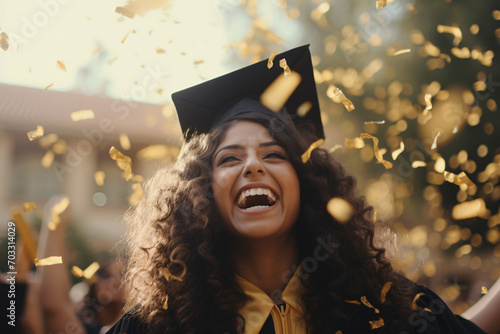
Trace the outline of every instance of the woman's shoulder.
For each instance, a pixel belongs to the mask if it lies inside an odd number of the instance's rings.
[[[129,334],[147,334],[147,325],[139,319],[138,315],[130,312],[123,315],[105,334],[120,334],[124,333]]]
[[[429,334],[436,333],[448,333],[458,334],[473,333],[482,334],[486,333],[469,320],[465,319],[460,316],[455,314],[437,294],[427,287],[411,282],[414,286],[415,295],[412,307],[413,311],[408,320],[415,333],[425,333]]]

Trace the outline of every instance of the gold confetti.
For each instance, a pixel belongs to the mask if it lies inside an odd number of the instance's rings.
[[[7,51],[9,47],[9,43],[8,42],[9,38],[7,34],[5,32],[1,32],[3,33],[0,33],[0,47],[5,51]]]
[[[127,17],[131,19],[133,19],[135,15],[134,13],[123,7],[116,7],[115,11],[116,13]]]
[[[131,146],[130,141],[126,133],[120,133],[119,137],[119,141],[121,146],[124,150],[129,150]]]
[[[362,305],[360,304],[362,303],[356,300],[345,300],[345,302],[358,305]]]
[[[98,171],[94,173],[94,177],[95,181],[98,186],[103,186],[105,177],[105,175],[104,171]]]
[[[431,99],[432,95],[430,94],[425,94],[425,97],[424,97],[426,104],[426,106],[423,112],[423,115],[426,116],[432,108],[432,104]]]
[[[198,61],[194,61],[194,64],[195,66],[200,65],[204,63],[204,60],[196,60]]]
[[[396,160],[399,155],[403,152],[405,148],[404,143],[402,140],[400,143],[400,147],[392,152],[392,159],[395,160]]]
[[[163,268],[163,272],[164,276],[169,283],[171,279],[172,280],[176,280],[181,282],[183,281],[182,278],[176,276],[170,273],[168,269],[167,268]]]
[[[426,294],[422,292],[420,293],[418,293],[414,298],[412,302],[412,310],[418,310],[418,304],[417,306],[416,301],[422,296]]]
[[[337,103],[343,103],[344,106],[349,112],[355,109],[355,107],[351,101],[345,96],[341,89],[340,89],[334,85],[330,85],[327,90],[327,96],[333,101]]]
[[[51,231],[55,231],[56,230],[58,225],[61,221],[59,215],[65,211],[68,207],[70,203],[70,201],[68,197],[63,197],[59,202],[54,205],[51,211],[51,216],[50,221],[48,224],[48,226]]]
[[[65,154],[67,151],[67,145],[66,141],[62,140],[59,140],[53,145],[52,150],[55,154]]]
[[[386,296],[391,287],[392,283],[393,282],[386,282],[383,287],[380,294],[380,299],[381,303],[384,303],[386,298]]]
[[[71,113],[71,119],[74,121],[78,121],[90,119],[93,119],[95,116],[93,111],[89,109],[85,110],[81,110],[77,111]]]
[[[22,207],[24,212],[30,212],[35,210],[36,209],[36,205],[35,202],[24,202]]]
[[[273,67],[273,61],[276,56],[279,53],[276,51],[274,51],[271,55],[269,59],[268,60],[267,66],[269,70],[270,69]]]
[[[345,223],[349,221],[354,212],[354,210],[352,206],[349,202],[342,198],[338,197],[333,197],[335,198],[330,199],[327,205],[327,210],[332,217],[341,223]]]
[[[36,256],[37,244],[35,240],[33,240],[31,228],[26,222],[23,215],[18,207],[13,207],[11,211],[12,218],[15,223],[15,225],[20,237],[23,242],[23,246],[29,258],[33,261]]]
[[[362,303],[366,306],[370,308],[373,308],[376,314],[380,313],[378,309],[377,310],[374,306],[373,307],[369,301],[368,301],[366,296],[362,296],[360,299]]]
[[[121,41],[121,44],[123,44],[127,38],[130,33],[130,29],[124,36]]]
[[[457,175],[451,172],[445,171],[444,170],[444,175],[445,181],[461,186],[463,185],[467,187],[467,188],[476,186],[469,178],[465,173],[466,172],[461,172],[461,173]]]
[[[431,147],[431,151],[432,150],[437,148],[437,141],[439,136],[441,132],[440,130],[436,135],[434,139],[433,143]]]
[[[44,88],[44,91],[48,91],[47,90],[54,85],[54,83],[52,83],[50,84]]]
[[[165,53],[165,50],[161,48],[157,48],[156,51],[156,53],[160,54]]]
[[[62,257],[60,256],[50,256],[52,257],[42,258],[43,259],[35,258],[34,260],[35,266],[46,266],[64,263],[62,261]]]
[[[471,53],[469,49],[467,47],[459,48],[458,48],[455,47],[451,49],[451,53],[456,57],[462,59],[467,59],[471,57]]]
[[[165,296],[165,301],[163,307],[163,309],[167,310],[168,308],[168,295]]]
[[[92,50],[91,54],[95,54],[100,51],[101,47],[98,45]]]
[[[109,154],[112,159],[116,161],[118,167],[124,171],[124,177],[127,181],[131,179],[133,175],[132,176],[131,162],[131,158],[123,154],[113,146],[110,149]]]
[[[72,274],[77,277],[82,277],[83,275],[83,270],[77,266],[73,265],[75,266],[72,266],[71,271]]]
[[[456,47],[462,40],[462,33],[459,27],[452,26],[438,25],[437,27],[437,31],[440,33],[449,33],[453,35],[454,35],[454,38],[453,43]]]
[[[280,111],[282,109],[286,102],[301,82],[301,76],[296,72],[292,71],[288,76],[281,75],[276,78],[266,89],[260,96],[260,102],[269,109],[276,112]]]
[[[57,134],[51,133],[40,138],[38,142],[41,148],[42,147],[43,149],[47,149],[56,142],[59,138]]]
[[[474,200],[461,203],[454,206],[452,210],[452,215],[453,219],[457,220],[470,219],[468,218],[481,217],[486,218],[489,214],[489,210],[487,209],[483,198],[479,198]]]
[[[291,71],[288,65],[287,64],[286,59],[281,59],[279,62],[280,67],[284,69],[284,75],[285,77],[291,74]]]
[[[378,145],[379,141],[378,138],[375,137],[367,133],[363,133],[359,136],[363,139],[372,139],[373,141],[374,153],[376,158],[379,162],[383,164],[386,169],[391,169],[393,166],[393,164],[383,159],[383,155],[379,149]]]
[[[411,51],[411,49],[402,49],[400,50],[399,50],[393,53],[392,56],[395,56],[403,54],[410,53]]]
[[[54,160],[54,154],[52,150],[48,150],[44,155],[41,160],[41,165],[46,168],[50,168]]]
[[[310,101],[306,101],[300,105],[297,109],[297,114],[299,117],[303,117],[307,115],[307,113],[311,110],[312,106],[312,104]]]
[[[376,0],[376,9],[380,9],[386,6],[387,2],[387,0]]]
[[[88,266],[82,273],[82,276],[87,279],[91,279],[100,267],[99,263],[95,262],[94,262]]]
[[[305,164],[310,158],[312,151],[314,150],[321,145],[324,141],[323,139],[319,139],[310,145],[310,146],[302,155],[302,162]]]
[[[57,63],[57,68],[65,72],[66,72],[66,67],[64,63],[62,61],[58,60]]]
[[[32,141],[41,137],[44,135],[44,130],[43,126],[39,125],[37,125],[37,129],[32,131],[29,131],[27,134],[29,140]]]
[[[143,195],[143,191],[141,186],[140,183],[134,183],[133,185],[132,183],[132,188],[134,191],[134,192],[129,198],[129,203],[133,206],[137,205],[140,201]]]
[[[385,325],[383,320],[380,316],[379,319],[374,321],[369,321],[370,325],[372,330],[379,328]]]
[[[438,173],[444,173],[446,167],[446,163],[443,157],[438,157],[435,162],[434,166],[434,170]]]
[[[484,295],[488,293],[488,290],[486,286],[482,286],[481,289],[481,294],[482,294]]]
[[[367,121],[363,123],[365,124],[385,124],[385,120],[381,120],[383,121]]]
[[[365,143],[361,137],[357,137],[353,138],[345,138],[345,146],[348,148],[354,148],[359,149],[364,147],[365,145]]]

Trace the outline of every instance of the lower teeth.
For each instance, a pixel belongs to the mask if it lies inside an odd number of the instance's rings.
[[[244,209],[247,210],[261,208],[266,208],[270,206],[264,205],[256,205],[258,206],[254,206]]]

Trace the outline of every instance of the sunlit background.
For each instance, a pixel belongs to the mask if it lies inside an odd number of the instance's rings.
[[[39,229],[44,203],[53,195],[63,193],[71,199],[72,223],[68,234],[74,248],[72,262],[83,268],[103,254],[121,249],[116,245],[125,231],[121,219],[128,205],[134,205],[141,195],[143,183],[161,164],[171,162],[181,145],[181,133],[169,94],[299,45],[310,44],[327,140],[324,146],[358,178],[358,189],[376,209],[380,225],[397,232],[400,248],[394,264],[411,278],[429,285],[445,299],[457,314],[465,310],[500,276],[500,184],[499,118],[497,108],[500,86],[497,50],[500,42],[500,11],[491,0],[464,1],[456,0],[383,0],[289,1],[223,0],[210,1],[178,0],[99,1],[95,0],[1,1],[0,7],[0,220],[9,221],[11,208],[33,201],[37,209],[23,214],[35,232]],[[132,160],[132,174],[128,181],[116,163],[127,159],[109,153],[112,146]],[[93,119],[72,121],[71,113],[92,109]],[[39,126],[44,127],[44,136],[31,142],[26,134]],[[363,132],[379,140],[378,147]],[[349,112],[349,99],[356,108]],[[345,99],[339,98],[338,89],[342,90]],[[0,233],[4,242],[5,228]]]

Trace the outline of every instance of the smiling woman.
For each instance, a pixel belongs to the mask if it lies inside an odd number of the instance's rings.
[[[308,46],[304,46],[279,55],[300,78],[299,83],[290,84],[277,66],[268,69],[267,62],[261,62],[173,95],[186,140],[176,163],[159,170],[147,184],[141,202],[127,213],[129,257],[126,276],[128,284],[127,313],[108,333],[292,333],[483,333],[474,324],[453,314],[439,297],[424,287],[415,284],[393,270],[385,255],[385,250],[374,245],[373,209],[355,194],[355,182],[325,149],[315,148],[323,133]],[[272,112],[257,99],[277,77],[285,84],[273,98],[273,107],[282,99],[284,104]],[[340,220],[329,214],[328,205],[331,198],[338,198],[352,210],[348,218]],[[309,114],[301,118],[295,113],[306,101],[310,107]],[[310,152],[310,158],[304,159],[303,152]]]

